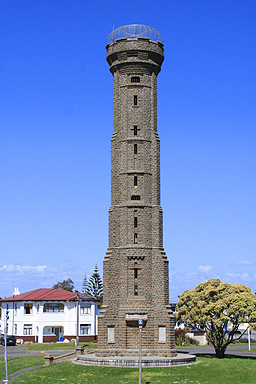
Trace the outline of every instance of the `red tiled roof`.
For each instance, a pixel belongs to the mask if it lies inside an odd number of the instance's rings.
[[[7,301],[11,302],[12,301],[45,301],[74,300],[78,297],[76,293],[60,289],[59,289],[40,288],[35,290],[24,293],[14,296],[9,297],[4,299],[0,299],[0,302]],[[83,301],[98,301],[96,298],[86,294],[81,294],[79,298]]]

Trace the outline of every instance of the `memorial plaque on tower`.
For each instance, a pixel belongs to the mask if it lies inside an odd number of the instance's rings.
[[[155,29],[141,25],[130,25],[114,29],[107,39],[107,60],[114,79],[114,132],[112,137],[111,158],[111,206],[109,212],[109,246],[104,260],[103,273],[103,304],[100,311],[98,327],[98,356],[129,355],[138,355],[139,345],[139,334],[138,319],[143,319],[142,338],[142,355],[147,356],[176,356],[174,328],[175,320],[169,304],[169,291],[168,262],[163,246],[162,210],[160,203],[160,143],[157,131],[157,77],[164,59],[163,38]]]

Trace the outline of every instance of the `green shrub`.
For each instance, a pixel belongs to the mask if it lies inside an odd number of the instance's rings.
[[[187,346],[192,344],[193,345],[199,345],[199,342],[196,340],[186,335],[187,330],[186,329],[182,329],[178,328],[179,329],[175,329],[175,344],[178,346]]]

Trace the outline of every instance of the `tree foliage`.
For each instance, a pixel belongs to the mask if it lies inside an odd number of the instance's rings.
[[[237,333],[240,324],[248,324],[248,327],[256,327],[256,298],[249,287],[239,284],[231,284],[222,282],[218,279],[211,279],[200,284],[193,290],[186,290],[180,297],[177,306],[177,320],[179,324],[183,323],[187,326],[194,326],[198,329],[206,332],[206,336],[208,341],[215,349],[216,356],[222,358],[224,356],[227,346],[234,341],[240,339],[247,330],[247,328],[240,334]]]
[[[73,292],[74,288],[74,283],[72,279],[70,278],[66,279],[68,280],[63,280],[63,282],[59,282],[55,284],[54,284],[52,288],[55,289],[61,289],[66,290],[72,292]]]
[[[88,287],[87,277],[85,273],[82,286],[82,291],[83,293],[87,293],[87,285]]]
[[[88,282],[86,286],[86,292],[91,295],[101,300],[102,300],[103,296],[103,286],[101,278],[97,265],[95,265],[95,268],[93,273],[90,277]]]
[[[193,338],[192,338],[187,335],[186,334],[186,329],[177,328],[176,330],[175,328],[175,345],[178,346],[188,346],[192,344],[193,345],[199,345],[199,342]]]

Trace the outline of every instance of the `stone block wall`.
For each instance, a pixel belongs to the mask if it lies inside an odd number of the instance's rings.
[[[162,209],[160,205],[160,143],[157,131],[157,78],[163,59],[163,44],[144,38],[130,39],[122,38],[107,46],[107,60],[114,78],[114,132],[111,145],[111,206],[109,212],[109,246],[103,266],[104,298],[99,317],[98,334],[98,346],[97,355],[102,356],[110,356],[114,354],[131,355],[138,355],[138,318],[144,319],[142,334],[142,351],[144,355],[171,356],[176,354],[174,339],[174,317],[169,306],[168,262],[163,247]]]

